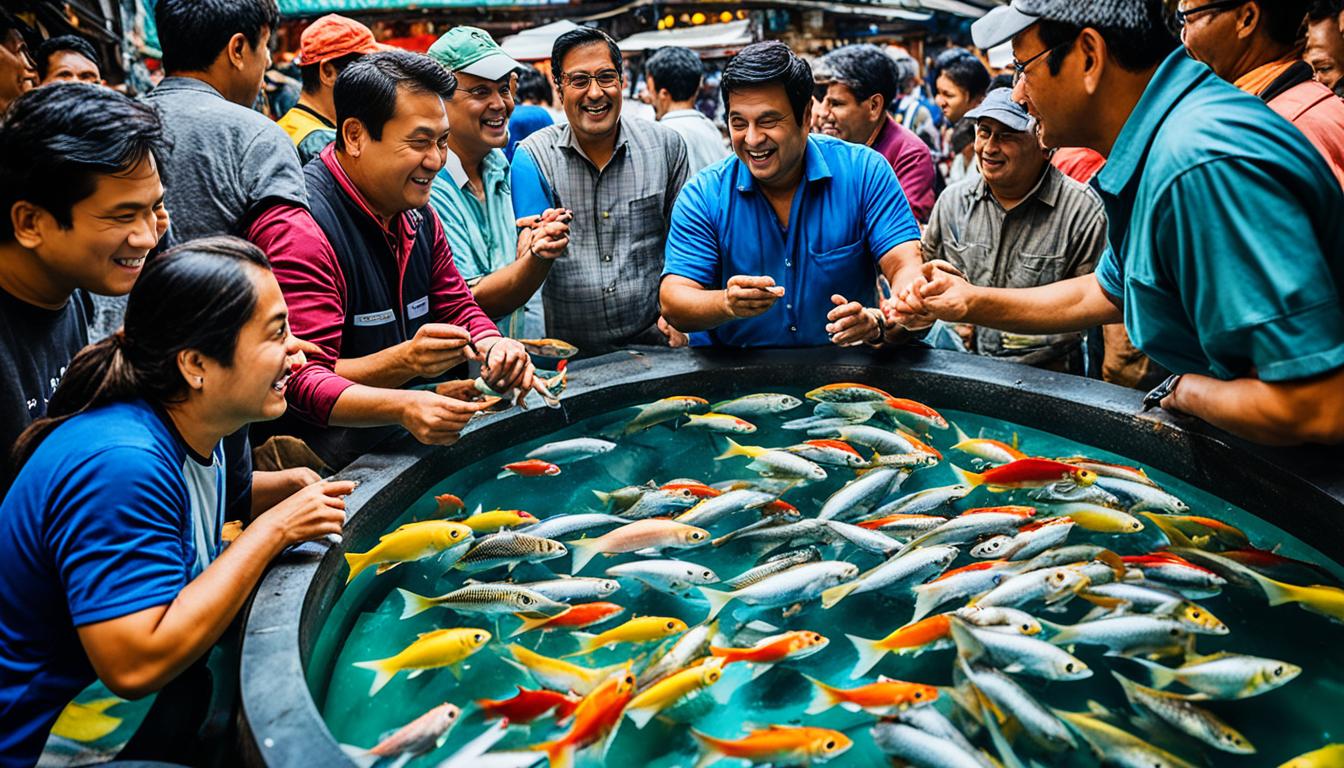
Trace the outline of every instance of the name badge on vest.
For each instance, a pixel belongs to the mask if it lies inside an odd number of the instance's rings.
[[[429,302],[429,297],[425,296],[407,305],[407,317],[411,320],[427,315],[430,309]]]
[[[381,311],[355,315],[353,319],[354,325],[360,327],[378,326],[395,322],[396,317],[393,310],[388,309]]]

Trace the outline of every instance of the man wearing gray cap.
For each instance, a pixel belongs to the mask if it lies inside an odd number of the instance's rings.
[[[1036,137],[1037,122],[1012,98],[1010,88],[992,90],[981,104],[964,117],[975,122],[975,151],[982,175],[950,186],[938,200],[921,244],[925,261],[945,260],[976,286],[1024,289],[1092,273],[1106,245],[1106,216],[1099,197],[1087,187],[1067,177],[1050,163],[1050,154]],[[957,328],[969,352],[1082,375],[1084,371],[1081,332],[1035,335],[1004,333],[993,328],[961,326]]]
[[[937,318],[1028,334],[1062,333],[1123,320],[1137,348],[1176,374],[1149,394],[1147,405],[1190,414],[1237,435],[1267,444],[1344,443],[1344,216],[1344,195],[1321,157],[1287,121],[1268,118],[1268,107],[1183,54],[1165,22],[1162,0],[1014,0],[1009,9],[986,17],[973,28],[977,45],[987,48],[1012,39],[1015,61],[1015,95],[1039,121],[1046,146],[1087,146],[1108,157],[1095,181],[1109,216],[1108,247],[1095,274],[1034,288],[1008,289],[975,286],[933,261],[920,278],[900,287],[888,308],[890,320],[918,328]]]

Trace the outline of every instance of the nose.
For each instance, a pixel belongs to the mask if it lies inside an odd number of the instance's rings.
[[[596,77],[590,79],[588,87],[584,92],[585,97],[592,96],[595,88],[599,98],[604,92]]]
[[[127,238],[126,243],[131,247],[147,251],[155,246],[158,241],[159,235],[158,225],[159,219],[158,215],[152,210],[138,218]]]
[[[1011,97],[1016,103],[1025,103],[1027,100],[1025,89],[1025,78],[1018,77],[1012,88]]]

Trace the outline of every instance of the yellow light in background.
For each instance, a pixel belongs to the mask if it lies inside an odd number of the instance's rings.
[[[720,21],[725,23],[730,22],[733,18],[733,14],[729,11],[724,10],[720,15]]]
[[[735,13],[738,20],[743,20],[747,18],[747,14],[745,10],[739,10]]]
[[[661,31],[666,29],[666,24],[664,19],[660,19],[657,23],[657,30]]]
[[[705,14],[701,12],[697,12],[691,17],[692,24],[699,25],[704,24],[706,20]]]
[[[671,28],[675,25],[676,21],[675,16],[669,14],[662,19],[662,24],[667,28]]]

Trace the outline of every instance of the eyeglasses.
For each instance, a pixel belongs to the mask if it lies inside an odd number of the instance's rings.
[[[617,84],[621,78],[621,74],[612,68],[593,75],[583,73],[567,74],[562,77],[562,82],[566,87],[578,91],[587,91],[590,87],[594,79],[602,89],[609,88]]]
[[[482,85],[469,89],[464,89],[463,93],[478,101],[484,101],[491,98],[497,92],[502,99],[508,100],[511,95],[511,89],[509,85],[505,84],[495,88],[486,85]]]
[[[1245,4],[1249,0],[1217,0],[1212,2],[1184,11],[1178,9],[1174,11],[1174,19],[1179,26],[1183,27],[1188,24],[1190,17],[1203,12],[1210,11],[1221,11],[1230,9]]]
[[[1024,62],[1018,62],[1015,58],[1012,65],[1014,70],[1013,77],[1013,83],[1014,87],[1018,85],[1025,76],[1028,68],[1037,61],[1058,50],[1073,43],[1076,39],[1071,39],[1043,51]]]

